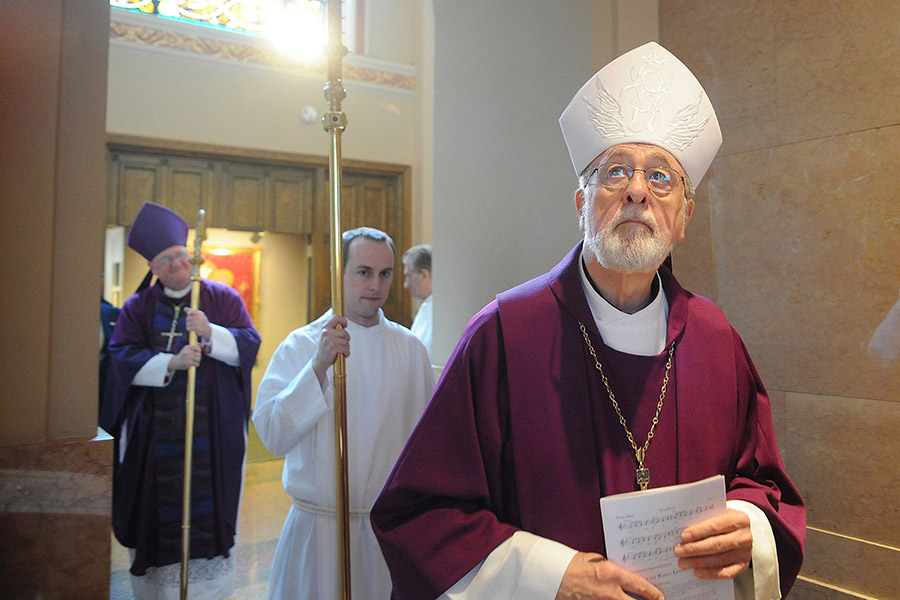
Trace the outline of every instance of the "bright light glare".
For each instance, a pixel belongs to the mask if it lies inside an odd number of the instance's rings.
[[[310,61],[324,57],[327,44],[327,32],[318,12],[306,7],[294,5],[285,8],[285,13],[268,27],[268,36],[280,51],[300,60]]]

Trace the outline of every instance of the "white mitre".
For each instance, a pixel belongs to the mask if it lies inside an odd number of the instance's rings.
[[[680,163],[695,186],[700,182],[722,143],[721,131],[711,102],[698,80],[682,62],[659,44],[651,42],[626,53],[610,62],[587,81],[574,97],[560,117],[559,121],[576,174],[580,174],[599,155],[612,146],[627,143],[645,143],[660,146],[672,154]]]

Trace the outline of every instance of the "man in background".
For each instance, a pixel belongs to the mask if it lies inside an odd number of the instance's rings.
[[[432,293],[432,249],[431,245],[424,244],[411,247],[403,255],[402,259],[404,267],[404,287],[409,290],[412,297],[421,303],[411,326],[412,333],[423,342],[428,352],[429,360],[433,361],[432,348],[433,320]]]
[[[416,423],[434,387],[433,373],[424,346],[404,327],[386,319],[381,308],[388,297],[394,273],[395,258],[393,240],[381,230],[365,227],[343,233],[343,256],[344,316],[335,316],[331,309],[311,323],[290,333],[275,351],[259,387],[253,421],[263,443],[272,454],[285,457],[283,484],[293,501],[277,546],[269,589],[269,599],[332,600],[337,597],[337,570],[333,363],[339,353],[347,357],[346,368],[350,554],[352,598],[382,600],[390,597],[390,577],[370,525],[369,512],[407,438]]]
[[[136,599],[180,598],[186,393],[188,368],[197,367],[192,458],[189,590],[192,597],[222,599],[231,595],[235,573],[234,548],[242,483],[251,393],[251,372],[261,340],[239,293],[214,281],[201,281],[199,309],[191,310],[191,255],[185,245],[189,226],[177,213],[149,201],[142,206],[130,230],[126,244],[148,260],[151,275],[158,276],[155,284],[134,294],[125,302],[109,345],[110,363],[101,426],[115,438],[113,505],[113,529],[119,542],[130,549],[132,584]],[[198,334],[198,344],[188,345],[188,332]]]

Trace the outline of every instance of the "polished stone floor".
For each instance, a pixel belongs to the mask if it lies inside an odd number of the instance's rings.
[[[247,462],[244,491],[240,510],[239,537],[236,553],[236,584],[231,600],[260,600],[266,598],[271,567],[275,549],[284,519],[292,502],[281,485],[281,472],[284,459],[272,459]],[[113,537],[111,557],[111,579],[110,594],[111,600],[133,600],[128,571],[130,564],[127,548],[122,547]]]

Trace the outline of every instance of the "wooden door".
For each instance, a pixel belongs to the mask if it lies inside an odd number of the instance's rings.
[[[383,308],[387,318],[407,326],[411,324],[411,300],[407,291],[402,287],[403,279],[401,257],[403,252],[409,245],[410,221],[404,199],[404,186],[406,182],[406,172],[387,174],[360,172],[353,173],[345,171],[341,183],[341,232],[364,225],[386,231],[392,238],[395,245],[394,276],[389,297]],[[312,239],[313,267],[312,276],[314,317],[330,308],[330,258],[329,233],[330,205],[327,169],[319,173],[320,181],[314,220],[315,228]]]

